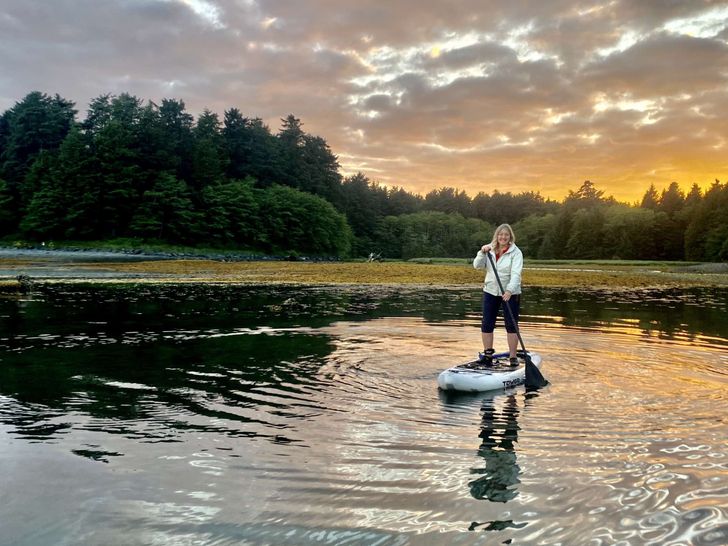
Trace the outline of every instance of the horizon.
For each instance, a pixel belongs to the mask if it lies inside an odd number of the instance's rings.
[[[288,112],[301,119],[305,132],[324,138],[338,158],[344,177],[360,172],[386,187],[398,186],[423,196],[432,190],[450,186],[468,194],[538,192],[546,199],[561,201],[588,179],[606,195],[628,204],[639,202],[652,183],[659,193],[675,181],[686,194],[694,182],[704,191],[727,174],[728,129],[722,119],[728,102],[728,3],[700,1],[655,6],[627,0],[603,4],[562,0],[553,4],[461,1],[456,9],[408,0],[400,0],[387,7],[343,0],[334,10],[324,1],[263,3],[226,0],[166,0],[45,2],[9,0],[0,9],[0,73],[14,75],[0,80],[0,111],[5,111],[33,89],[75,101],[81,119],[92,97],[127,92],[144,100],[179,99],[196,118],[206,107],[219,114],[233,106],[249,117],[260,117],[275,133]]]

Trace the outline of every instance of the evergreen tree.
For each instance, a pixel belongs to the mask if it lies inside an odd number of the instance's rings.
[[[281,119],[282,125],[277,135],[277,139],[280,144],[282,171],[282,178],[280,182],[292,187],[298,188],[301,186],[300,179],[304,169],[303,149],[306,135],[302,128],[302,124],[300,120],[291,114],[285,118]]]
[[[131,129],[115,118],[102,130],[95,142],[99,171],[99,183],[97,211],[98,225],[95,231],[101,237],[119,237],[128,234],[129,223],[139,204],[142,196],[149,186],[146,173],[139,166],[140,160]]]
[[[490,239],[493,229],[490,224],[474,218],[466,219],[456,212],[450,214],[434,211],[427,211],[418,213],[384,218],[377,242],[388,257],[409,259],[417,257],[458,257],[471,256],[485,241]]]
[[[198,224],[189,190],[185,182],[178,180],[170,173],[161,173],[152,188],[144,193],[141,204],[132,219],[130,228],[132,234],[143,238],[163,240],[174,242],[190,242],[191,226]]]
[[[45,153],[39,154],[25,179],[32,177],[37,179],[38,190],[34,193],[20,227],[22,233],[32,238],[81,238],[93,236],[96,223],[96,207],[98,199],[98,186],[95,174],[95,164],[89,144],[89,137],[81,132],[78,127],[73,127],[65,138],[56,154]]]
[[[537,192],[523,192],[514,196],[511,192],[502,193],[495,189],[493,194],[489,195],[481,191],[472,199],[472,213],[475,217],[486,220],[496,225],[507,223],[513,224],[532,214],[558,213],[559,206],[555,202],[547,201]]]
[[[223,137],[227,153],[228,160],[227,177],[234,179],[243,179],[250,174],[247,167],[248,157],[246,142],[246,117],[245,119],[237,108],[228,109],[224,114],[224,120]]]
[[[375,240],[379,224],[383,216],[383,212],[380,208],[380,204],[377,200],[369,180],[363,173],[358,173],[345,179],[342,186],[342,208],[356,238],[354,243],[353,254],[359,256],[367,255],[371,252],[377,252]]]
[[[657,209],[661,213],[655,216],[655,228],[659,236],[656,240],[656,256],[661,259],[672,260],[679,260],[684,258],[684,239],[686,223],[680,214],[685,204],[685,196],[676,182],[672,182],[667,189],[662,191],[658,204]]]
[[[44,183],[41,188],[34,196],[28,207],[27,213],[23,218],[19,227],[22,234],[27,237],[34,239],[44,239],[63,238],[65,232],[63,222],[63,217],[65,212],[63,208],[64,198],[61,188],[49,180]]]
[[[685,199],[685,203],[683,208],[677,216],[681,222],[683,229],[684,256],[688,255],[687,247],[688,245],[688,231],[698,215],[702,214],[703,193],[697,184],[694,182],[691,188]],[[695,238],[695,229],[693,226],[693,231],[690,236],[692,242]]]
[[[344,215],[340,213],[327,201],[322,198],[284,186],[276,185],[258,191],[257,201],[260,207],[260,215],[262,226],[262,233],[269,250],[297,251],[317,255],[327,255],[346,256],[350,252],[352,235]]]
[[[105,123],[101,124],[99,128],[104,130],[112,121],[129,130],[138,126],[144,111],[143,101],[137,97],[123,92],[120,96],[111,96],[109,111],[109,117]]]
[[[139,171],[135,187],[136,198],[140,200],[143,193],[151,189],[161,172],[176,174],[182,161],[170,142],[170,138],[166,129],[163,125],[159,108],[152,101],[145,104],[139,103],[136,119],[132,125],[123,125],[128,131],[128,148],[132,154],[131,160]]]
[[[538,253],[540,257],[560,259],[574,257],[588,258],[599,254],[601,247],[601,226],[603,222],[603,213],[600,209],[615,201],[611,198],[605,199],[602,191],[597,189],[591,181],[586,180],[577,191],[569,191],[562,207],[555,219],[553,231],[545,236]],[[592,245],[599,245],[592,249],[585,248]]]
[[[519,245],[527,256],[543,258],[641,258],[713,260],[728,260],[728,185],[717,182],[704,194],[695,183],[686,197],[675,181],[659,194],[652,184],[637,207],[618,204],[587,180],[561,203],[545,200],[536,192],[478,194],[471,200],[465,192],[447,186],[429,192],[424,198],[398,187],[386,188],[360,173],[342,180],[337,158],[323,138],[306,134],[300,120],[291,114],[282,120],[281,130],[274,136],[260,118],[246,118],[236,109],[226,110],[223,125],[215,114],[205,109],[196,122],[179,99],[163,99],[161,107],[128,94],[99,96],[89,103],[86,119],[76,126],[73,103],[34,91],[0,116],[0,233],[7,235],[18,229],[28,238],[101,238],[133,235],[172,242],[211,243],[281,251],[347,255],[352,245],[356,255],[382,251],[387,257],[444,256],[471,257],[473,250],[489,239],[494,225],[510,222],[519,234]]]
[[[702,198],[702,192],[700,188],[697,183],[693,183],[690,190],[685,199],[685,207],[691,207],[701,202]]]
[[[64,230],[63,237],[84,239],[96,237],[99,223],[98,208],[101,197],[100,190],[102,184],[98,172],[98,161],[91,143],[92,139],[89,134],[73,129],[68,135],[59,149],[58,158],[53,175],[53,183],[63,194],[63,202],[64,211],[61,217]]]
[[[469,217],[473,216],[473,208],[471,200],[465,191],[460,191],[451,187],[441,187],[443,188],[433,190],[426,194],[424,202],[424,208],[428,210],[450,213],[458,213],[465,217]]]
[[[302,190],[321,196],[336,206],[342,206],[342,178],[340,174],[338,161],[323,138],[305,135],[303,141],[303,145],[301,149],[301,170],[298,175],[299,185]]]
[[[715,180],[714,184],[707,190],[701,203],[696,206],[685,233],[685,254],[687,259],[692,260],[719,261],[728,259],[728,183],[722,185],[719,180]]]
[[[571,230],[574,218],[575,211],[568,207],[563,206],[559,212],[555,217],[552,230],[545,235],[538,251],[538,257],[544,259],[562,259],[568,257],[567,244],[570,238]]]
[[[0,234],[8,234],[17,224],[16,212],[13,207],[14,203],[13,197],[7,184],[4,180],[0,179]]]
[[[161,126],[163,146],[167,154],[168,160],[167,168],[174,173],[179,180],[192,181],[192,150],[193,144],[192,129],[194,120],[192,115],[185,111],[185,105],[183,101],[174,99],[163,99],[159,111],[159,121]]]
[[[594,184],[587,179],[576,192],[570,191],[569,192],[564,204],[575,210],[582,208],[588,208],[604,204],[607,200],[603,197],[604,193],[602,190],[598,190]]]
[[[677,213],[682,210],[685,204],[685,196],[678,186],[677,182],[672,182],[669,186],[667,190],[663,190],[660,197],[657,209],[664,212],[670,217],[673,217]]]
[[[24,215],[27,211],[27,207],[34,195],[52,175],[52,171],[55,161],[57,153],[56,151],[43,150],[36,155],[19,188],[20,205],[16,213],[20,216]]]
[[[403,255],[403,245],[405,238],[405,226],[403,220],[406,215],[391,215],[382,219],[380,226],[377,232],[375,240],[370,243],[370,249],[373,245],[382,256],[391,259],[402,259]]]
[[[666,260],[679,260],[684,258],[684,225],[677,218],[670,216],[665,212],[658,210],[655,215],[653,221],[654,237],[654,255],[648,257],[653,259]]]
[[[395,186],[386,190],[386,194],[384,212],[386,216],[393,216],[404,214],[411,214],[420,211],[423,207],[424,200],[421,196],[413,194],[398,186]]]
[[[88,107],[86,117],[81,126],[85,133],[91,136],[95,136],[110,122],[113,117],[112,106],[112,100],[113,96],[110,94],[105,94],[93,99]]]
[[[519,220],[533,214],[552,214],[558,211],[559,206],[557,202],[544,199],[539,192],[527,191],[529,192],[523,192],[514,196],[518,209],[514,217]]]
[[[658,206],[659,198],[654,184],[651,184],[643,197],[641,202],[640,207],[653,210],[657,210]]]
[[[259,206],[255,196],[253,180],[250,178],[243,181],[233,181],[219,185],[206,187],[203,192],[203,198],[205,214],[206,236],[216,243],[224,245],[237,244],[249,248],[257,247],[261,242],[259,235],[263,229],[259,216]]]
[[[4,156],[7,146],[8,140],[10,133],[10,124],[9,119],[11,115],[10,110],[3,112],[0,116],[0,169],[2,165],[1,161]]]
[[[227,177],[233,179],[244,179],[248,177],[253,177],[262,188],[284,180],[280,143],[260,118],[246,119],[238,110],[233,108],[225,112],[223,134],[225,146],[229,160],[227,170]]]
[[[269,186],[284,179],[279,142],[260,118],[248,119],[245,125],[245,151],[247,159],[246,170],[247,174],[257,180],[261,186]]]
[[[656,257],[655,236],[655,212],[649,208],[633,207],[622,204],[617,204],[609,207],[605,210],[605,220],[603,230],[603,238],[604,252],[601,257],[612,259],[652,259]]]
[[[556,216],[553,214],[540,215],[536,214],[532,214],[516,222],[513,227],[514,231],[518,234],[517,241],[518,246],[526,257],[533,258],[540,258],[544,257],[539,254],[544,243],[546,236],[554,230]]]
[[[43,151],[52,151],[58,148],[73,124],[76,112],[73,103],[64,99],[58,95],[51,97],[39,92],[31,92],[9,110],[3,114],[3,121],[0,125],[0,139],[2,143],[2,153],[0,157],[0,177],[6,181],[8,190],[13,199],[13,208],[22,210],[26,207],[37,187],[32,189],[24,187],[26,175],[39,153]]]
[[[575,212],[566,246],[567,255],[572,258],[583,259],[593,259],[601,257],[604,251],[603,246],[603,238],[604,216],[601,208],[597,207],[591,208],[581,208]]]
[[[194,139],[192,157],[192,171],[191,176],[193,189],[198,192],[207,186],[222,183],[228,160],[225,153],[221,126],[218,116],[206,109],[199,117],[193,131]]]

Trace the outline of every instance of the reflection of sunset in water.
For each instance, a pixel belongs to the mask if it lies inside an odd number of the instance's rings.
[[[456,520],[470,514],[469,529],[503,532],[503,536],[529,536],[524,529],[563,520],[562,529],[542,539],[545,544],[588,542],[597,522],[606,542],[631,537],[645,544],[662,544],[673,528],[689,535],[726,518],[717,507],[723,497],[727,454],[724,431],[728,379],[724,351],[712,343],[701,345],[681,337],[665,340],[627,322],[615,326],[569,327],[542,315],[542,323],[523,323],[527,345],[545,357],[544,373],[553,383],[547,390],[528,396],[521,390],[473,395],[442,395],[442,419],[432,421],[427,403],[433,372],[471,356],[462,348],[476,345],[477,327],[466,321],[431,323],[415,318],[385,318],[359,323],[337,322],[328,329],[338,344],[330,359],[340,371],[361,352],[361,346],[372,346],[366,363],[357,361],[355,374],[360,385],[368,376],[391,401],[375,410],[370,402],[362,402],[373,422],[370,426],[365,418],[356,434],[342,431],[349,440],[344,444],[358,453],[356,461],[366,460],[365,452],[379,452],[378,462],[386,469],[389,458],[380,451],[394,449],[398,461],[402,453],[386,441],[392,431],[378,432],[377,421],[390,419],[393,408],[403,415],[398,423],[420,442],[432,444],[426,453],[406,452],[409,466],[428,465],[428,472],[404,472],[409,479],[422,480],[418,488],[408,481],[409,490],[395,495],[399,500],[420,494],[433,499],[445,493],[453,495],[467,491],[473,499],[504,505],[476,508],[461,499]],[[708,513],[676,518],[676,507],[705,494]],[[390,528],[385,511],[379,524],[393,531],[398,524],[405,530],[423,519],[421,513],[399,514]],[[360,486],[365,489],[369,479],[384,472],[378,465],[368,466],[370,473],[359,473]],[[568,518],[581,513],[585,526],[568,525]],[[389,496],[384,505],[403,507]],[[496,343],[505,346],[504,335],[496,333]],[[458,527],[441,522],[441,531]],[[536,517],[529,509],[534,503],[539,506]],[[691,518],[703,522],[692,527]]]
[[[13,502],[0,505],[3,532],[18,544],[48,543],[59,535],[79,544],[91,536],[94,543],[211,541],[262,544],[474,544],[511,542],[525,544],[724,544],[728,486],[728,356],[724,309],[727,295],[719,291],[618,297],[612,294],[530,290],[521,327],[526,347],[542,356],[549,387],[529,394],[523,388],[469,395],[438,392],[435,381],[441,369],[472,358],[480,347],[477,295],[467,291],[274,288],[133,288],[122,301],[115,291],[91,293],[82,289],[20,302],[0,301],[5,335],[0,340],[0,428],[8,441],[0,443],[0,458],[12,466],[2,485],[15,492]],[[495,333],[496,348],[505,347],[505,334],[499,325]],[[39,498],[31,484],[55,484]]]

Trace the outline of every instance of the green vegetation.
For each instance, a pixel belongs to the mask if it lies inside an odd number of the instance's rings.
[[[96,281],[86,280],[82,282],[129,283],[128,274],[134,274],[134,282],[159,283],[242,283],[265,284],[288,283],[306,284],[407,285],[447,286],[466,285],[476,288],[483,282],[483,272],[475,270],[463,259],[455,263],[439,260],[435,263],[396,262],[374,263],[350,262],[327,263],[274,261],[244,262],[229,262],[206,260],[158,260],[146,262],[87,263],[64,264],[64,270],[74,267],[81,278],[85,270],[106,270],[112,274]],[[526,263],[523,275],[524,286],[561,287],[577,289],[634,289],[660,287],[684,288],[697,286],[712,287],[728,287],[728,266],[724,264],[696,264],[688,266],[680,262],[636,262],[561,261],[557,262],[540,261],[536,263]],[[44,258],[35,257],[31,260],[20,258],[3,260],[3,267],[23,272],[30,262],[37,263]],[[15,280],[0,282],[0,291],[17,291],[20,283]],[[34,284],[65,283],[70,281],[33,277]]]
[[[468,258],[490,237],[495,226],[505,222],[512,224],[525,257],[540,259],[596,259],[728,261],[728,184],[717,181],[704,193],[695,183],[686,195],[675,181],[660,193],[651,185],[638,205],[619,203],[587,180],[561,203],[545,199],[537,193],[481,192],[472,198],[462,191],[444,186],[420,197],[399,187],[386,188],[359,173],[344,179],[336,158],[323,138],[307,134],[293,114],[286,117],[276,135],[258,118],[247,118],[236,107],[225,111],[222,120],[207,109],[194,120],[181,100],[165,99],[159,105],[128,95],[103,95],[91,101],[84,121],[77,121],[73,102],[33,91],[0,116],[0,240],[57,241],[101,241],[125,239],[147,245],[161,244],[226,249],[244,249],[263,254],[301,254],[313,256],[362,257],[374,252],[388,259]]]
[[[7,238],[1,241],[6,248],[27,249],[61,250],[70,251],[91,251],[142,254],[151,254],[209,256],[252,257],[258,256],[262,258],[266,256],[264,252],[257,249],[240,247],[232,245],[228,246],[197,246],[179,245],[132,238],[120,238],[101,240],[81,240],[51,241],[40,244],[34,241]]]
[[[335,157],[322,139],[304,134],[296,117],[289,116],[275,137],[259,119],[246,119],[235,109],[226,111],[224,125],[208,110],[195,121],[180,101],[164,99],[159,107],[128,95],[98,97],[91,102],[85,121],[76,123],[73,103],[33,92],[0,116],[0,236],[17,236],[35,241],[94,240],[129,238],[191,246],[244,247],[267,253],[299,252],[316,255],[341,256],[349,254],[353,237],[344,215],[332,204],[339,196],[341,182]]]

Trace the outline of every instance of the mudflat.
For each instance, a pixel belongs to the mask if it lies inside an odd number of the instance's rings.
[[[370,263],[354,262],[275,261],[271,260],[231,262],[207,259],[161,259],[157,256],[138,256],[90,255],[84,252],[70,253],[22,253],[0,253],[0,285],[7,291],[16,288],[22,283],[75,283],[80,282],[129,283],[190,283],[289,284],[340,284],[452,286],[477,285],[482,282],[483,273],[473,269],[468,260],[389,262]],[[706,287],[728,287],[728,263],[641,262],[613,261],[527,261],[523,273],[523,284],[529,286],[591,288]]]

